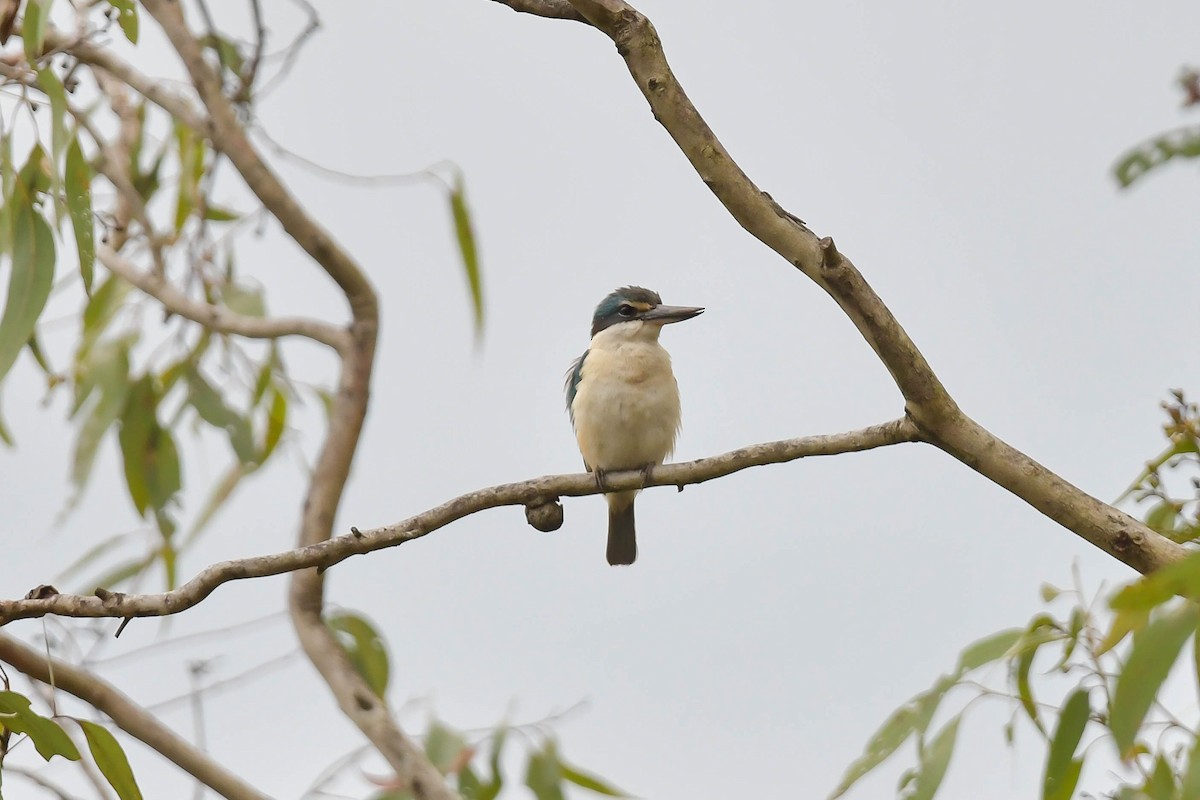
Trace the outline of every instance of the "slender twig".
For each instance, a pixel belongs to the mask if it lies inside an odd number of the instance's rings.
[[[230,800],[266,800],[266,796],[187,742],[109,683],[86,671],[65,662],[55,661],[53,666],[58,689],[74,696],[111,718],[120,729],[140,740],[187,772]],[[49,679],[49,665],[45,656],[10,636],[0,633],[0,659],[36,681],[46,683]]]
[[[161,303],[168,312],[190,319],[215,332],[260,339],[275,339],[290,336],[303,336],[342,352],[349,346],[349,338],[344,330],[316,319],[283,317],[267,318],[252,317],[236,313],[227,308],[191,298],[175,287],[163,275],[139,269],[123,256],[102,243],[95,248],[97,256],[106,268]]]
[[[132,617],[172,615],[198,604],[219,586],[230,581],[293,572],[311,567],[328,568],[352,556],[404,544],[485,509],[516,505],[536,508],[552,505],[557,497],[594,495],[601,491],[593,474],[581,473],[549,476],[471,491],[402,521],[374,529],[366,529],[280,553],[223,562],[206,567],[197,576],[173,591],[157,594],[129,595],[100,590],[99,597],[61,594],[43,599],[0,600],[0,625],[14,620],[54,614],[77,617]],[[751,467],[785,463],[802,458],[855,452],[920,440],[915,427],[904,418],[846,433],[811,436],[749,446],[708,458],[656,467],[645,477],[641,470],[606,473],[605,491],[621,491],[656,486],[686,486],[720,478]]]

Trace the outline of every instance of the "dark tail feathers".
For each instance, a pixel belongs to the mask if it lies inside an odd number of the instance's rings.
[[[634,563],[637,554],[634,505],[631,501],[624,509],[618,510],[610,509],[607,548],[607,560],[610,565],[629,565]]]

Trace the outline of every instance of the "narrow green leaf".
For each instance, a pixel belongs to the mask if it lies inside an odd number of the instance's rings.
[[[1179,510],[1175,504],[1169,501],[1163,500],[1154,506],[1145,517],[1145,524],[1153,530],[1164,535],[1174,534],[1176,527],[1176,522],[1179,516]]]
[[[1075,760],[1074,755],[1086,727],[1091,710],[1088,692],[1084,689],[1078,689],[1072,693],[1064,704],[1054,733],[1050,743],[1043,783],[1043,800],[1071,800],[1082,768],[1082,760]]]
[[[122,747],[113,735],[102,726],[88,720],[76,719],[83,731],[95,763],[121,800],[142,800],[142,795]]]
[[[915,732],[916,704],[914,699],[894,711],[868,742],[863,755],[850,764],[838,785],[830,795],[828,800],[834,800],[843,795],[860,779],[889,757]]]
[[[615,797],[630,797],[630,796],[598,777],[569,764],[560,758],[559,765],[564,780],[575,785],[599,794]]]
[[[175,140],[180,164],[174,225],[176,233],[180,232],[194,208],[197,200],[197,184],[195,176],[194,164],[197,152],[199,152],[198,138],[189,126],[178,120],[175,125]]]
[[[50,162],[52,174],[56,163],[63,153],[68,141],[66,125],[67,106],[65,89],[61,81],[53,70],[51,65],[48,63],[37,68],[37,81],[39,85],[46,94],[50,102],[51,118],[51,157]]]
[[[937,734],[931,745],[924,750],[912,791],[906,800],[932,800],[939,788],[944,777],[955,746],[960,717],[956,716]]]
[[[77,137],[73,137],[67,149],[65,168],[65,184],[66,200],[75,236],[82,280],[85,292],[90,296],[92,292],[95,253],[94,236],[94,225],[90,189],[92,177],[91,167],[83,156]]]
[[[4,714],[4,726],[13,732],[26,734],[33,743],[36,750],[48,762],[54,755],[60,755],[69,760],[76,761],[81,757],[77,749],[61,726],[54,720],[40,715],[31,709],[29,699],[20,694],[10,691],[0,691],[0,714]]]
[[[222,290],[222,298],[226,307],[238,314],[254,317],[264,317],[266,313],[266,306],[261,288],[235,283],[229,283]]]
[[[248,473],[247,467],[240,462],[235,462],[213,488],[207,501],[194,521],[180,548],[185,549],[195,541],[215,516],[220,509],[231,496],[243,477]]]
[[[1183,772],[1180,793],[1180,798],[1195,798],[1200,797],[1200,737],[1196,737],[1189,753],[1187,767]]]
[[[526,784],[533,792],[537,800],[565,800],[562,785],[563,777],[555,746],[552,740],[547,740],[544,749],[531,753],[526,772]]]
[[[112,568],[95,579],[92,585],[111,589],[138,575],[142,574],[157,558],[157,553],[151,553],[150,555],[122,562]]]
[[[150,476],[147,469],[146,453],[151,446],[158,426],[156,418],[158,400],[150,376],[144,376],[131,386],[131,393],[121,418],[119,441],[123,457],[127,489],[138,513],[145,516],[151,502]]]
[[[87,382],[98,390],[99,396],[84,419],[76,439],[72,462],[71,479],[76,499],[81,496],[90,476],[99,447],[106,432],[123,413],[129,393],[129,340],[123,339],[102,343],[93,350],[87,364]]]
[[[110,275],[100,283],[89,299],[82,314],[80,343],[75,356],[77,362],[85,361],[90,350],[105,332],[108,326],[123,306],[125,300],[132,291],[132,286],[115,275]],[[83,400],[77,396],[75,407],[76,411]]]
[[[15,209],[11,271],[3,316],[0,320],[0,381],[6,375],[35,329],[37,321],[48,299],[53,282],[55,262],[55,249],[52,231],[47,223],[34,209],[30,198],[26,197],[25,202]]]
[[[1046,732],[1041,721],[1033,694],[1029,675],[1037,652],[1035,648],[1021,652],[1016,665],[1016,683],[1019,700],[1023,709],[1040,732],[1045,736]]]
[[[114,550],[134,536],[135,532],[126,532],[110,536],[90,548],[58,573],[56,577],[56,583],[70,580],[80,572],[90,566],[96,561]]]
[[[226,222],[239,220],[242,216],[239,212],[218,206],[209,205],[204,208],[204,218],[209,221]]]
[[[1113,168],[1114,176],[1122,189],[1128,187],[1151,171],[1177,158],[1193,158],[1200,155],[1200,127],[1173,131],[1142,143],[1123,156]]]
[[[1100,656],[1117,646],[1130,633],[1144,628],[1149,619],[1150,611],[1146,609],[1137,609],[1135,610],[1120,610],[1115,613],[1110,630],[1096,648],[1095,655]]]
[[[327,617],[326,624],[334,633],[352,663],[371,689],[382,698],[385,694],[389,679],[389,662],[386,645],[374,626],[361,615],[353,612],[343,611]]]
[[[109,4],[117,11],[117,21],[128,41],[137,45],[139,30],[139,23],[137,6],[135,0],[108,0]]]
[[[957,670],[959,675],[963,674],[1003,658],[1023,635],[1023,630],[1018,628],[1000,631],[976,641],[963,650],[959,660]]]
[[[434,720],[425,738],[425,751],[431,763],[444,775],[450,773],[459,763],[461,756],[468,747],[466,740],[461,734]]]
[[[1124,587],[1110,600],[1110,606],[1115,610],[1149,609],[1162,604],[1177,595],[1185,596],[1194,598],[1200,596],[1200,552],[1193,552],[1180,561],[1162,568]]]
[[[482,334],[484,322],[484,304],[481,272],[479,263],[475,237],[465,196],[465,189],[461,173],[455,175],[454,185],[450,193],[451,212],[453,217],[456,237],[460,252],[471,298],[477,337]]]
[[[259,462],[259,451],[254,441],[252,429],[249,420],[228,407],[221,396],[194,367],[189,366],[186,375],[189,390],[188,401],[206,423],[218,429],[225,431],[229,438],[231,446],[240,462],[245,465],[253,465]]]
[[[1200,607],[1185,601],[1151,621],[1145,629],[1135,635],[1129,657],[1117,678],[1110,716],[1110,727],[1119,751],[1124,758],[1130,753],[1146,715],[1188,637],[1195,632],[1200,616]]]
[[[29,62],[34,63],[41,54],[44,48],[44,38],[52,0],[26,0],[25,13],[22,22],[22,34],[24,42],[24,49]]]
[[[1164,753],[1159,753],[1155,761],[1155,767],[1145,785],[1144,794],[1152,800],[1174,800],[1178,798],[1175,772]]]
[[[257,462],[264,464],[274,451],[279,442],[286,427],[288,405],[286,396],[272,386],[271,391],[271,402],[268,410],[267,425],[263,444]]]
[[[2,413],[0,413],[0,441],[10,448],[15,447],[15,440],[5,422]]]

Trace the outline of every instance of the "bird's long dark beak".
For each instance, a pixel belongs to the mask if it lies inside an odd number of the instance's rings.
[[[641,320],[658,324],[668,324],[687,320],[695,317],[702,313],[705,309],[701,307],[689,307],[660,305],[638,316]]]

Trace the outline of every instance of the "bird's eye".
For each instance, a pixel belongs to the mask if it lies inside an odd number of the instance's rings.
[[[621,304],[618,309],[618,314],[623,317],[631,317],[635,315],[636,309],[632,306],[628,304]]]

